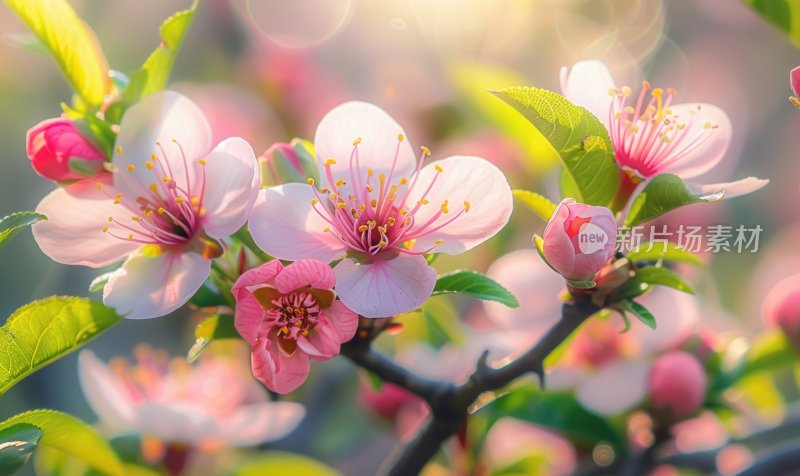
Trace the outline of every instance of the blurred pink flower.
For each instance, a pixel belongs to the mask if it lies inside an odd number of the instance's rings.
[[[617,233],[617,226],[613,215],[608,208],[576,203],[574,199],[568,198],[561,202],[546,227],[543,234],[544,243],[543,252],[550,265],[567,279],[580,281],[590,279],[613,257]]]
[[[42,177],[58,182],[81,180],[87,177],[74,171],[70,168],[70,160],[79,160],[83,169],[94,175],[102,173],[105,156],[96,146],[83,136],[71,120],[63,118],[56,118],[42,121],[27,132],[26,143],[27,154],[35,171]]]
[[[615,157],[620,165],[647,180],[662,173],[676,174],[684,180],[694,178],[712,169],[725,155],[732,138],[732,126],[725,112],[716,106],[702,103],[673,105],[672,101],[677,94],[674,89],[651,88],[650,83],[645,81],[639,96],[631,105],[628,100],[632,93],[629,87],[618,88],[606,66],[601,61],[580,61],[570,68],[562,67],[560,76],[562,92],[570,101],[589,110],[606,126],[615,149]],[[765,186],[768,181],[749,177],[735,182],[697,186],[697,193],[709,195],[723,192],[726,198],[753,192]]]
[[[226,357],[214,355],[207,351],[197,365],[189,366],[183,357],[168,361],[166,354],[154,352],[143,346],[136,350],[137,363],[131,364],[123,359],[114,361],[108,366],[99,360],[92,351],[84,350],[79,356],[79,382],[86,398],[105,426],[114,434],[130,433],[155,438],[164,443],[179,443],[194,446],[212,446],[219,445],[246,447],[280,439],[295,429],[305,414],[304,406],[290,402],[272,402],[263,390],[251,377],[244,366],[233,356]]]
[[[236,329],[252,348],[252,373],[273,392],[287,393],[296,389],[306,381],[309,371],[309,359],[324,361],[339,354],[341,344],[350,340],[354,336],[358,326],[358,315],[337,300],[332,289],[336,281],[333,271],[327,264],[314,260],[300,260],[284,267],[279,260],[273,260],[241,275],[231,290],[236,300],[235,323]]]
[[[359,102],[349,102],[335,108],[322,119],[316,131],[315,147],[320,167],[319,172],[328,185],[318,190],[312,185],[292,183],[266,189],[259,196],[250,225],[256,243],[272,256],[290,260],[313,258],[328,262],[345,256],[335,268],[338,295],[347,306],[366,317],[387,317],[412,310],[421,305],[431,294],[437,274],[427,263],[423,255],[430,252],[462,253],[490,238],[508,222],[512,207],[512,197],[509,185],[501,171],[485,160],[477,157],[453,156],[422,167],[427,148],[417,161],[402,128],[387,114],[375,105]]]
[[[553,432],[530,423],[508,417],[502,417],[494,424],[487,435],[483,448],[483,452],[486,456],[490,467],[500,469],[514,464],[528,457],[535,455],[541,456],[541,466],[537,467],[538,473],[552,476],[567,475],[572,474],[576,469],[577,458],[575,450],[569,441]]]
[[[675,418],[685,418],[696,414],[700,409],[705,399],[708,380],[705,371],[697,358],[687,352],[681,351],[671,351],[661,355],[653,362],[648,379],[648,389],[652,405],[655,409]]]
[[[796,274],[788,277],[779,282],[770,292],[765,299],[762,312],[765,323],[772,326],[778,327],[785,333],[787,337],[796,347],[800,348],[800,274]]]
[[[800,66],[799,66],[792,69],[790,73],[790,85],[794,95],[796,97],[800,96]]]
[[[209,123],[193,103],[178,93],[167,91],[151,96],[129,109],[123,118],[112,163],[113,173],[79,182],[65,189],[57,189],[42,200],[36,210],[49,218],[34,225],[33,234],[42,251],[57,262],[98,268],[127,258],[121,267],[111,275],[104,289],[104,302],[127,318],[140,319],[162,316],[178,308],[192,296],[209,275],[212,258],[222,252],[216,240],[234,233],[246,222],[259,189],[259,174],[254,154],[248,143],[238,138],[227,139],[212,150]]]

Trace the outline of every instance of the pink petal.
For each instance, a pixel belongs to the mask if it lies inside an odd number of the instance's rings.
[[[358,157],[361,170],[373,169],[376,175],[382,173],[389,174],[396,151],[398,151],[394,177],[408,177],[416,166],[417,162],[412,148],[407,139],[398,144],[398,134],[405,136],[405,132],[397,122],[378,106],[363,102],[347,102],[334,108],[325,115],[317,127],[314,141],[318,164],[322,164],[331,157],[337,162],[331,168],[335,179],[344,179],[348,184],[342,192],[342,196],[348,196],[351,184],[350,173],[350,161],[354,140],[360,138],[361,142],[358,148]],[[320,166],[320,177],[325,177],[325,170]]]
[[[275,286],[280,293],[287,294],[301,288],[307,287],[325,290],[332,289],[335,284],[335,276],[333,271],[329,265],[320,261],[309,259],[303,259],[295,262],[285,267],[277,276],[275,280]]]
[[[166,252],[155,256],[137,254],[129,257],[119,269],[112,273],[104,289],[104,303],[116,309],[118,313],[129,319],[148,319],[168,314],[187,302],[199,288],[210,273],[211,261],[204,259],[198,254],[191,252]]]
[[[576,254],[574,246],[570,238],[565,230],[564,225],[570,218],[570,213],[567,204],[574,203],[574,199],[566,198],[561,203],[551,219],[548,223],[543,233],[543,252],[551,266],[563,275],[571,278],[575,268]]]
[[[137,405],[137,418],[135,430],[137,434],[153,436],[167,443],[181,443],[198,444],[214,436],[217,426],[213,415],[203,409],[196,406],[177,403],[161,403],[149,401]]]
[[[297,341],[299,351],[305,352],[308,356],[316,360],[327,360],[339,354],[340,350],[340,342],[337,330],[323,316],[316,328],[307,337],[300,337]]]
[[[258,336],[258,331],[264,319],[264,308],[247,288],[253,286],[267,284],[274,284],[274,279],[284,268],[279,260],[272,260],[258,267],[248,270],[239,277],[231,289],[236,301],[235,316],[235,326],[238,332],[252,347]]]
[[[107,217],[111,216],[123,223],[131,223],[132,212],[123,206],[114,204],[112,200],[96,189],[97,179],[88,179],[65,188],[58,188],[46,196],[39,204],[36,211],[49,219],[34,224],[32,228],[34,238],[39,246],[46,255],[59,263],[83,265],[95,268],[105,266],[122,259],[142,245],[133,242],[116,238],[102,231],[109,223]],[[113,196],[116,192],[112,187],[103,185],[104,190]]]
[[[576,397],[581,404],[591,411],[604,415],[618,414],[631,408],[644,399],[647,386],[648,362],[643,359],[636,360],[620,360],[607,364],[594,372],[585,376],[583,381],[577,384]]]
[[[259,170],[253,150],[247,142],[240,138],[229,138],[220,143],[207,158],[207,165],[205,166],[206,182],[203,205],[206,209],[206,218],[203,226],[206,233],[213,238],[223,238],[234,233],[246,223],[259,192]]]
[[[122,119],[114,153],[112,163],[118,167],[119,172],[115,174],[115,183],[127,197],[140,195],[147,185],[157,179],[152,171],[147,169],[145,162],[150,161],[152,154],[156,153],[161,160],[169,163],[171,174],[179,184],[185,185],[187,180],[184,162],[184,156],[188,163],[189,174],[192,178],[200,166],[195,162],[208,154],[211,148],[211,132],[209,124],[202,112],[191,100],[174,91],[162,91],[146,98],[128,109]],[[134,172],[127,171],[129,164],[134,166]]]
[[[609,89],[616,87],[614,81],[608,69],[602,62],[594,60],[577,62],[572,68],[562,67],[560,74],[562,94],[573,103],[587,109],[594,115],[607,127],[609,126],[612,97],[609,94]]]
[[[437,272],[428,265],[424,257],[413,255],[400,255],[391,259],[375,259],[371,264],[359,264],[350,259],[344,259],[334,269],[337,281],[336,290],[342,302],[349,308],[363,316],[373,318],[388,317],[414,310],[430,297],[437,278]]]
[[[328,308],[323,311],[324,316],[328,319],[337,332],[339,337],[339,342],[343,343],[349,341],[354,337],[358,327],[358,314],[348,308],[340,301],[336,301]]]
[[[249,227],[256,244],[269,254],[275,257],[288,260],[315,259],[325,262],[329,262],[343,255],[347,248],[330,232],[323,232],[329,224],[313,210],[310,201],[316,198],[310,186],[306,184],[292,183],[262,190],[255,204],[249,223]]]
[[[110,369],[89,350],[84,350],[78,356],[78,372],[79,382],[84,396],[101,421],[111,426],[115,432],[129,427],[134,419],[133,401],[123,385]]]
[[[266,402],[241,406],[220,421],[219,438],[226,444],[237,447],[246,447],[279,440],[293,431],[299,424],[305,415],[305,409],[302,405],[292,402]]]
[[[726,113],[721,109],[713,105],[701,103],[679,104],[670,107],[672,113],[679,116],[679,122],[687,124],[687,131],[680,142],[672,145],[678,153],[700,136],[709,136],[696,147],[690,147],[686,152],[673,155],[664,164],[656,164],[656,173],[674,173],[685,180],[696,177],[710,170],[721,161],[729,146],[732,138],[732,126]],[[705,124],[710,124],[717,128],[707,129]]]
[[[432,189],[424,198],[430,202],[414,213],[415,228],[418,229],[434,215],[439,212],[444,201],[448,201],[449,214],[443,214],[430,228],[410,232],[417,240],[414,248],[423,250],[432,247],[436,241],[443,240],[433,251],[457,254],[466,251],[494,236],[508,222],[513,206],[512,194],[506,178],[498,168],[486,160],[476,157],[454,156],[430,164],[421,170],[419,178],[406,203],[413,208],[421,198],[428,186],[436,176],[436,181]],[[469,202],[469,211],[439,229],[435,228],[466,208],[465,202]],[[440,173],[436,170],[437,165],[444,171]]]
[[[675,346],[684,341],[697,331],[697,327],[703,313],[697,297],[667,287],[659,287],[638,299],[656,318],[658,325],[655,330],[642,326],[634,325],[629,334],[631,340],[639,343],[644,355],[651,355]]]
[[[291,356],[285,355],[270,339],[264,338],[258,341],[254,347],[251,360],[253,375],[269,389],[274,392],[285,394],[297,389],[307,378],[309,371],[309,359],[305,353],[298,351]]]
[[[727,199],[736,197],[754,192],[764,187],[769,183],[769,179],[761,179],[754,177],[749,177],[732,182],[710,184],[704,185],[695,185],[691,187],[695,193],[701,196],[717,196],[721,195],[721,198]]]

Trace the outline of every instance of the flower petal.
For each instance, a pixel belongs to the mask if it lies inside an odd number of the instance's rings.
[[[320,177],[325,177],[325,170],[321,166],[329,157],[336,161],[331,170],[335,179],[343,179],[348,182],[347,190],[341,190],[343,196],[349,196],[350,186],[354,185],[350,177],[350,159],[354,147],[353,142],[360,137],[361,142],[358,146],[358,170],[374,169],[375,174],[385,173],[388,175],[396,154],[397,160],[393,177],[408,177],[413,171],[417,163],[411,146],[407,140],[398,143],[398,135],[406,135],[401,126],[390,116],[378,106],[363,102],[347,102],[334,108],[326,114],[318,125],[315,136],[315,148],[320,168]]]
[[[342,302],[349,308],[363,316],[373,318],[388,317],[407,312],[417,308],[431,295],[437,276],[436,271],[428,265],[424,257],[415,255],[400,255],[389,260],[377,259],[368,264],[359,264],[350,259],[344,259],[334,269],[337,281],[336,290]]]
[[[665,161],[659,164],[654,164],[657,173],[670,173],[678,175],[685,180],[696,177],[710,170],[720,162],[727,151],[732,139],[732,126],[726,113],[717,106],[701,103],[671,105],[672,113],[678,116],[680,121],[686,125],[686,130],[679,142],[673,145],[677,153],[672,155]],[[697,139],[704,136],[708,137],[695,145]]]
[[[560,77],[562,94],[574,104],[584,107],[594,115],[607,127],[609,126],[612,97],[609,94],[609,89],[614,88],[615,84],[610,72],[602,62],[594,60],[589,60],[576,63],[570,68],[562,67]]]
[[[299,260],[287,266],[279,273],[275,279],[275,286],[279,292],[286,294],[301,288],[308,287],[315,289],[326,290],[332,289],[335,284],[335,276],[333,271],[329,265],[320,261],[309,259]]]
[[[155,256],[136,254],[127,259],[119,269],[112,273],[105,287],[103,300],[105,304],[116,309],[118,313],[129,319],[145,319],[163,316],[175,310],[188,301],[200,287],[210,273],[211,262],[192,252],[179,253],[175,252],[166,252]]]
[[[280,259],[292,260],[305,259],[316,259],[328,263],[344,254],[346,247],[330,232],[322,232],[329,224],[313,210],[310,201],[316,197],[310,185],[295,183],[265,189],[261,191],[254,207],[249,223],[249,227],[256,244],[269,254]]]
[[[754,192],[764,187],[769,183],[769,179],[760,179],[752,176],[732,182],[701,185],[693,185],[691,187],[695,193],[701,196],[716,196],[720,194],[722,198],[727,199],[736,197]]]
[[[220,421],[220,432],[219,437],[223,443],[238,447],[247,447],[278,440],[295,430],[305,415],[305,409],[302,405],[292,402],[267,402],[263,403],[241,406]]]
[[[348,308],[340,301],[336,301],[327,309],[323,310],[323,314],[327,317],[331,324],[336,330],[339,336],[339,341],[342,343],[349,341],[354,337],[358,327],[358,314]]]
[[[137,405],[136,433],[143,435],[152,435],[167,443],[181,443],[198,444],[214,436],[217,426],[214,416],[196,406],[176,403],[162,403],[147,401]]]
[[[434,251],[456,254],[466,251],[490,238],[504,227],[510,217],[513,206],[512,193],[506,178],[498,168],[484,159],[478,157],[454,156],[430,164],[421,170],[419,177],[406,202],[407,206],[413,209],[420,200],[428,200],[428,204],[422,205],[414,214],[414,226],[408,238],[417,238],[415,248],[422,250],[432,247],[439,240],[443,240]],[[429,226],[423,226],[440,211],[444,201],[448,202],[449,213],[443,214]],[[435,179],[435,184],[426,195],[426,188]],[[462,213],[468,207],[468,212]],[[442,225],[452,219],[450,223]]]
[[[130,426],[134,419],[134,409],[132,400],[122,384],[108,367],[90,350],[84,350],[78,356],[78,372],[79,382],[84,396],[102,422],[110,425],[113,431],[119,431]]]
[[[205,172],[206,185],[202,203],[206,210],[204,230],[212,238],[223,238],[230,235],[243,226],[249,217],[259,191],[259,180],[260,174],[254,153],[250,145],[241,138],[229,138],[220,143],[206,159]]]
[[[322,317],[319,323],[315,328],[308,336],[298,338],[297,343],[299,350],[305,353],[310,357],[316,360],[327,360],[339,354],[341,342],[337,331],[326,318]]]
[[[97,267],[102,267],[122,259],[142,245],[130,241],[116,238],[102,231],[109,224],[108,219],[109,215],[125,224],[130,223],[131,212],[123,206],[116,204],[96,188],[97,179],[88,179],[65,188],[58,188],[46,196],[38,205],[36,211],[49,218],[33,225],[32,229],[34,238],[39,246],[46,255],[59,263]],[[114,190],[103,185],[107,193],[115,194]]]
[[[235,317],[235,326],[239,334],[253,347],[258,336],[258,332],[264,319],[264,308],[260,303],[251,293],[247,287],[273,283],[275,278],[284,268],[280,261],[276,259],[268,262],[256,268],[251,269],[242,274],[233,285],[231,292],[236,300]]]
[[[271,391],[283,394],[288,393],[296,389],[304,383],[308,376],[309,370],[309,358],[304,352],[296,351],[292,356],[288,356],[267,337],[259,340],[253,348],[251,360],[253,375]]]
[[[632,407],[641,401],[645,397],[648,371],[648,362],[642,358],[635,360],[619,360],[608,364],[591,374],[587,374],[582,382],[578,383],[576,394],[577,400],[589,410],[604,415],[611,415],[620,413]]]
[[[185,185],[187,180],[186,169],[192,179],[195,174],[196,160],[205,157],[211,149],[211,130],[207,120],[199,108],[188,98],[174,91],[162,91],[146,98],[128,109],[122,119],[115,152],[111,161],[120,170],[115,175],[115,185],[119,186],[126,195],[130,194],[136,196],[146,191],[145,187],[156,179],[152,171],[147,168],[145,162],[150,161],[153,154],[157,154],[161,164],[156,166],[154,170],[160,172],[162,167],[168,167],[171,176],[181,185]],[[129,171],[128,166],[133,166],[133,171]]]

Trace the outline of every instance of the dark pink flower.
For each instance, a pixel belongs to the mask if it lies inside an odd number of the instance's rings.
[[[40,176],[58,182],[84,179],[87,175],[82,175],[72,170],[69,164],[71,159],[84,161],[84,168],[97,174],[102,172],[105,155],[83,136],[73,122],[68,119],[60,118],[55,118],[42,121],[28,131],[26,139],[26,149],[33,168]]]
[[[656,409],[668,411],[670,415],[681,418],[691,416],[698,412],[705,399],[707,383],[707,377],[701,364],[695,357],[685,351],[672,351],[662,355],[655,360],[649,374],[648,386],[652,404]]]

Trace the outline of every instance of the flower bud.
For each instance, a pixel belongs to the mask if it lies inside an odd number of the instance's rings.
[[[616,242],[617,226],[612,213],[608,208],[577,203],[574,199],[568,198],[561,202],[546,227],[543,236],[543,253],[549,264],[567,279],[578,281],[591,279],[613,256]]]
[[[786,278],[777,284],[766,297],[763,308],[763,317],[766,323],[769,325],[781,328],[788,338],[796,348],[800,348],[800,273]]]
[[[46,120],[36,125],[28,131],[26,141],[27,154],[33,168],[40,176],[57,182],[79,180],[103,171],[102,166],[105,160],[104,154],[85,138],[81,134],[73,122],[67,119],[56,118]],[[82,168],[86,170],[87,174],[78,173],[70,168],[70,159],[82,160]]]
[[[683,418],[691,416],[698,412],[705,399],[707,383],[707,378],[703,367],[695,357],[685,351],[671,351],[658,357],[653,364],[648,379],[648,387],[652,405],[658,410],[665,411],[672,417]]]
[[[417,397],[401,387],[385,382],[380,390],[374,390],[367,384],[362,384],[360,391],[360,395],[363,402],[370,409],[383,418],[388,421],[394,421],[402,409],[407,406],[422,404],[422,401]]]

